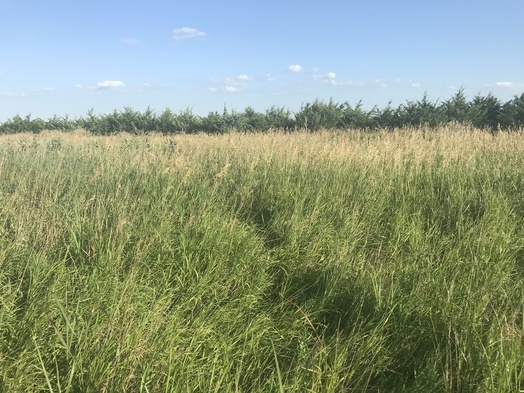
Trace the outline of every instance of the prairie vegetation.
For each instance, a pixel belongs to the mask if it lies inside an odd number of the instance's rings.
[[[242,392],[516,392],[524,388],[524,315],[524,138],[522,132],[497,133],[456,126],[436,129],[422,128],[368,133],[361,131],[198,135],[94,136],[86,132],[4,135],[0,141],[0,392],[109,392],[227,391]]]

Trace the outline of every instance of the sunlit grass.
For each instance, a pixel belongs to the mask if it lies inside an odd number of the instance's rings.
[[[524,139],[522,133],[490,133],[469,129],[449,128],[436,131],[420,129],[391,132],[287,133],[133,137],[125,134],[98,138],[83,132],[9,135],[0,139],[0,391],[112,392],[117,391],[294,391],[298,392],[391,391],[517,392],[523,385],[524,227]]]

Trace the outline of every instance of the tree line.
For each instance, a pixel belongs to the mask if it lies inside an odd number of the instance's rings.
[[[478,94],[468,101],[462,88],[453,97],[444,101],[431,101],[425,93],[420,100],[406,102],[395,108],[390,102],[385,108],[374,107],[370,110],[364,110],[360,101],[352,107],[348,102],[336,103],[331,99],[327,102],[319,100],[303,104],[297,112],[292,112],[286,108],[274,106],[260,113],[249,107],[242,111],[228,110],[225,106],[222,112],[211,112],[204,116],[195,115],[189,108],[176,113],[169,108],[158,114],[150,108],[141,113],[129,107],[106,114],[94,114],[93,110],[88,111],[86,117],[74,118],[54,116],[46,120],[38,118],[15,116],[0,124],[0,134],[10,134],[22,132],[38,133],[45,130],[71,131],[77,129],[84,129],[96,135],[108,135],[121,132],[140,134],[152,132],[161,132],[165,134],[188,133],[200,133],[219,134],[234,130],[242,132],[262,132],[274,129],[289,131],[306,130],[313,132],[323,129],[331,130],[340,129],[362,129],[366,130],[389,129],[424,126],[434,128],[452,124],[459,124],[494,131],[501,130],[505,131],[518,129],[524,127],[524,93],[506,102],[501,101],[490,93],[486,97]]]

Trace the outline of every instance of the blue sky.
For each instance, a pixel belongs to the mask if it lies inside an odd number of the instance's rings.
[[[343,1],[271,0],[252,2],[228,0],[217,1],[111,0],[0,0],[0,122],[19,114],[46,118],[54,115],[84,116],[91,107],[97,113],[106,113],[128,106],[143,112],[148,106],[160,113],[167,107],[177,112],[188,108],[201,115],[227,107],[240,111],[249,106],[262,111],[274,105],[298,111],[301,104],[317,99],[354,104],[361,100],[365,108],[384,107],[390,100],[395,107],[409,100],[421,99],[425,91],[432,100],[451,98],[462,85],[467,96],[491,93],[505,102],[524,91],[524,1],[520,0],[443,0],[409,1],[391,0]]]

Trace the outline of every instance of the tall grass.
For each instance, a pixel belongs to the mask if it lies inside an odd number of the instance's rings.
[[[0,392],[226,391],[367,392],[515,392],[523,389],[524,225],[524,141],[521,133],[491,134],[470,129],[444,128],[437,131],[415,129],[384,133],[345,132],[329,133],[192,135],[132,137],[124,134],[101,138],[82,133],[3,136],[0,142]]]

